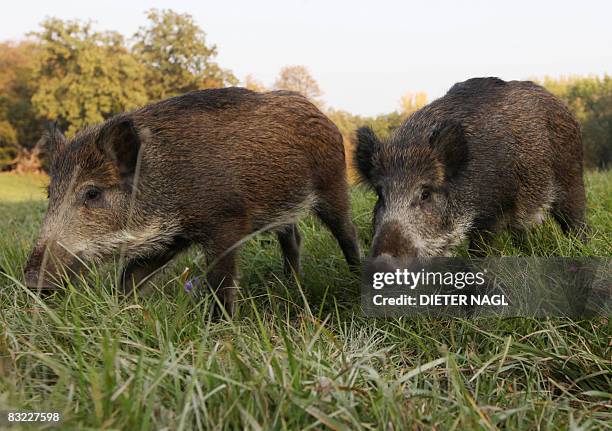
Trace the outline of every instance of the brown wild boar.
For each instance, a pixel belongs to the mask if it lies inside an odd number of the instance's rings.
[[[371,265],[378,259],[383,266],[401,266],[401,261],[408,257],[448,255],[451,248],[466,238],[471,240],[471,250],[480,251],[491,234],[507,227],[521,231],[534,222],[541,221],[548,209],[565,232],[571,232],[585,238],[585,193],[583,181],[582,145],[579,125],[563,103],[543,88],[531,82],[505,81],[495,78],[476,78],[454,85],[446,94],[413,114],[394,132],[388,141],[380,142],[370,128],[359,128],[356,162],[362,177],[376,191],[378,198],[374,211],[374,231]]]
[[[126,262],[122,277],[123,291],[128,292],[193,243],[201,245],[211,266],[206,278],[210,287],[217,289],[226,307],[231,310],[235,292],[234,286],[237,246],[248,234],[268,229],[275,231],[283,253],[286,272],[300,271],[300,236],[295,222],[304,210],[313,210],[336,238],[349,265],[356,267],[360,261],[355,229],[350,219],[342,137],[333,123],[300,94],[283,91],[257,93],[241,88],[226,88],[190,92],[110,119],[100,125],[85,129],[69,140],[56,131],[48,137],[54,154],[50,169],[49,204],[40,234],[26,265],[25,273],[27,286],[44,290],[54,288],[53,280],[65,271],[72,275],[82,270],[83,262],[100,261],[120,253]]]

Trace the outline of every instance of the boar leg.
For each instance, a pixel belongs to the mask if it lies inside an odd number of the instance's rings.
[[[300,275],[301,273],[300,255],[301,237],[298,228],[296,224],[292,224],[285,227],[281,230],[277,232],[277,237],[280,244],[283,255],[284,267],[284,271],[287,276],[291,276],[293,274]]]
[[[316,209],[316,213],[322,222],[327,226],[338,242],[340,247],[349,266],[352,270],[358,272],[360,269],[360,254],[355,227],[349,217],[350,207],[347,192],[334,195],[332,199],[325,199],[323,196]]]
[[[588,228],[585,221],[585,210],[584,187],[577,187],[577,190],[573,190],[567,193],[567,197],[563,200],[554,203],[551,211],[554,218],[560,226],[565,234],[575,234],[583,242],[588,241]]]
[[[237,248],[232,248],[235,243],[233,242],[227,246],[223,248],[218,245],[212,249],[208,249],[206,252],[207,259],[209,266],[205,277],[208,288],[215,292],[219,299],[222,305],[230,316],[234,313],[234,303],[237,292],[237,288],[234,283],[236,267]],[[215,313],[220,317],[222,314],[214,307]]]
[[[129,261],[125,266],[122,272],[121,279],[121,287],[123,294],[130,294],[134,288],[138,288],[150,278],[172,259],[177,254],[184,249],[184,246],[178,244],[164,252],[147,257],[136,258]]]

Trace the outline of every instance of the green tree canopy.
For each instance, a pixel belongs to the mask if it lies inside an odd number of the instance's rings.
[[[355,115],[345,111],[339,110],[329,109],[326,113],[339,129],[343,136],[351,138],[356,129],[363,126],[370,126],[380,139],[387,139],[396,128],[400,126],[403,121],[406,117],[406,115],[396,111],[386,114],[370,117],[366,117]]]
[[[565,101],[576,116],[581,125],[584,149],[584,160],[587,167],[606,168],[612,166],[612,77],[606,75],[602,78],[596,76],[588,77],[573,77],[557,79],[545,78],[540,82],[550,91]]]
[[[39,138],[40,134],[40,122],[32,105],[31,98],[35,88],[35,82],[33,78],[33,68],[38,51],[36,45],[28,41],[17,43],[6,42],[0,44],[0,169],[6,169],[20,152],[20,147],[27,149],[32,148]]]
[[[120,112],[133,109],[148,102],[143,80],[144,69],[126,49],[122,36],[114,32],[97,32],[93,30],[90,23],[82,23],[78,21],[64,21],[53,18],[42,22],[42,31],[34,33],[40,45],[40,54],[34,76],[37,86],[32,102],[40,116],[57,122],[71,134],[85,125],[98,123]]]
[[[207,45],[204,32],[194,21],[192,16],[188,14],[180,14],[170,10],[160,10],[152,9],[146,14],[150,24],[139,29],[135,36],[136,42],[133,48],[134,53],[138,59],[146,68],[145,82],[150,100],[158,100],[197,89],[221,87],[229,84],[233,85],[237,83],[236,78],[228,71],[221,68],[213,60],[217,53],[216,45]]]

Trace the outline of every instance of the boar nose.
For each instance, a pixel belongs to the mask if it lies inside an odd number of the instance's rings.
[[[370,259],[364,264],[362,276],[362,282],[364,286],[370,286],[375,287],[376,281],[380,282],[381,280],[380,276],[382,275],[386,287],[391,287],[395,286],[396,281],[387,282],[387,274],[396,274],[398,270],[402,271],[406,268],[405,259],[393,257],[387,254],[383,254]]]
[[[387,255],[396,258],[405,256],[408,257],[413,257],[417,255],[417,251],[410,241],[405,236],[402,231],[401,225],[399,221],[387,221],[378,230],[374,238],[372,248],[372,258],[383,255]]]
[[[50,269],[48,260],[45,255],[45,246],[37,246],[32,252],[29,258],[24,271],[25,284],[30,290],[44,292],[42,293],[47,293],[55,289],[52,283],[46,278],[46,272]]]

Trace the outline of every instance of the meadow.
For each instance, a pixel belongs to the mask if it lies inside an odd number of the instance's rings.
[[[199,274],[204,266],[201,251],[194,249],[179,257],[154,281],[151,295],[120,299],[115,290],[116,269],[113,265],[95,270],[44,301],[23,286],[21,271],[45,211],[44,177],[0,174],[0,410],[60,411],[64,429],[184,430],[189,429],[251,429],[256,430],[369,429],[488,429],[612,429],[612,333],[608,317],[577,321],[566,319],[379,319],[364,317],[359,308],[359,279],[350,273],[332,236],[311,216],[302,221],[304,275],[300,281],[283,277],[280,251],[272,235],[261,235],[248,242],[241,255],[240,299],[234,319],[213,321],[205,304],[194,304],[183,289],[184,278]],[[531,232],[524,244],[517,244],[509,234],[501,234],[488,252],[492,255],[583,256],[612,256],[612,171],[587,173],[588,219],[593,235],[588,245],[564,236],[551,218]],[[368,251],[374,195],[364,189],[352,189],[353,215],[364,251]]]

